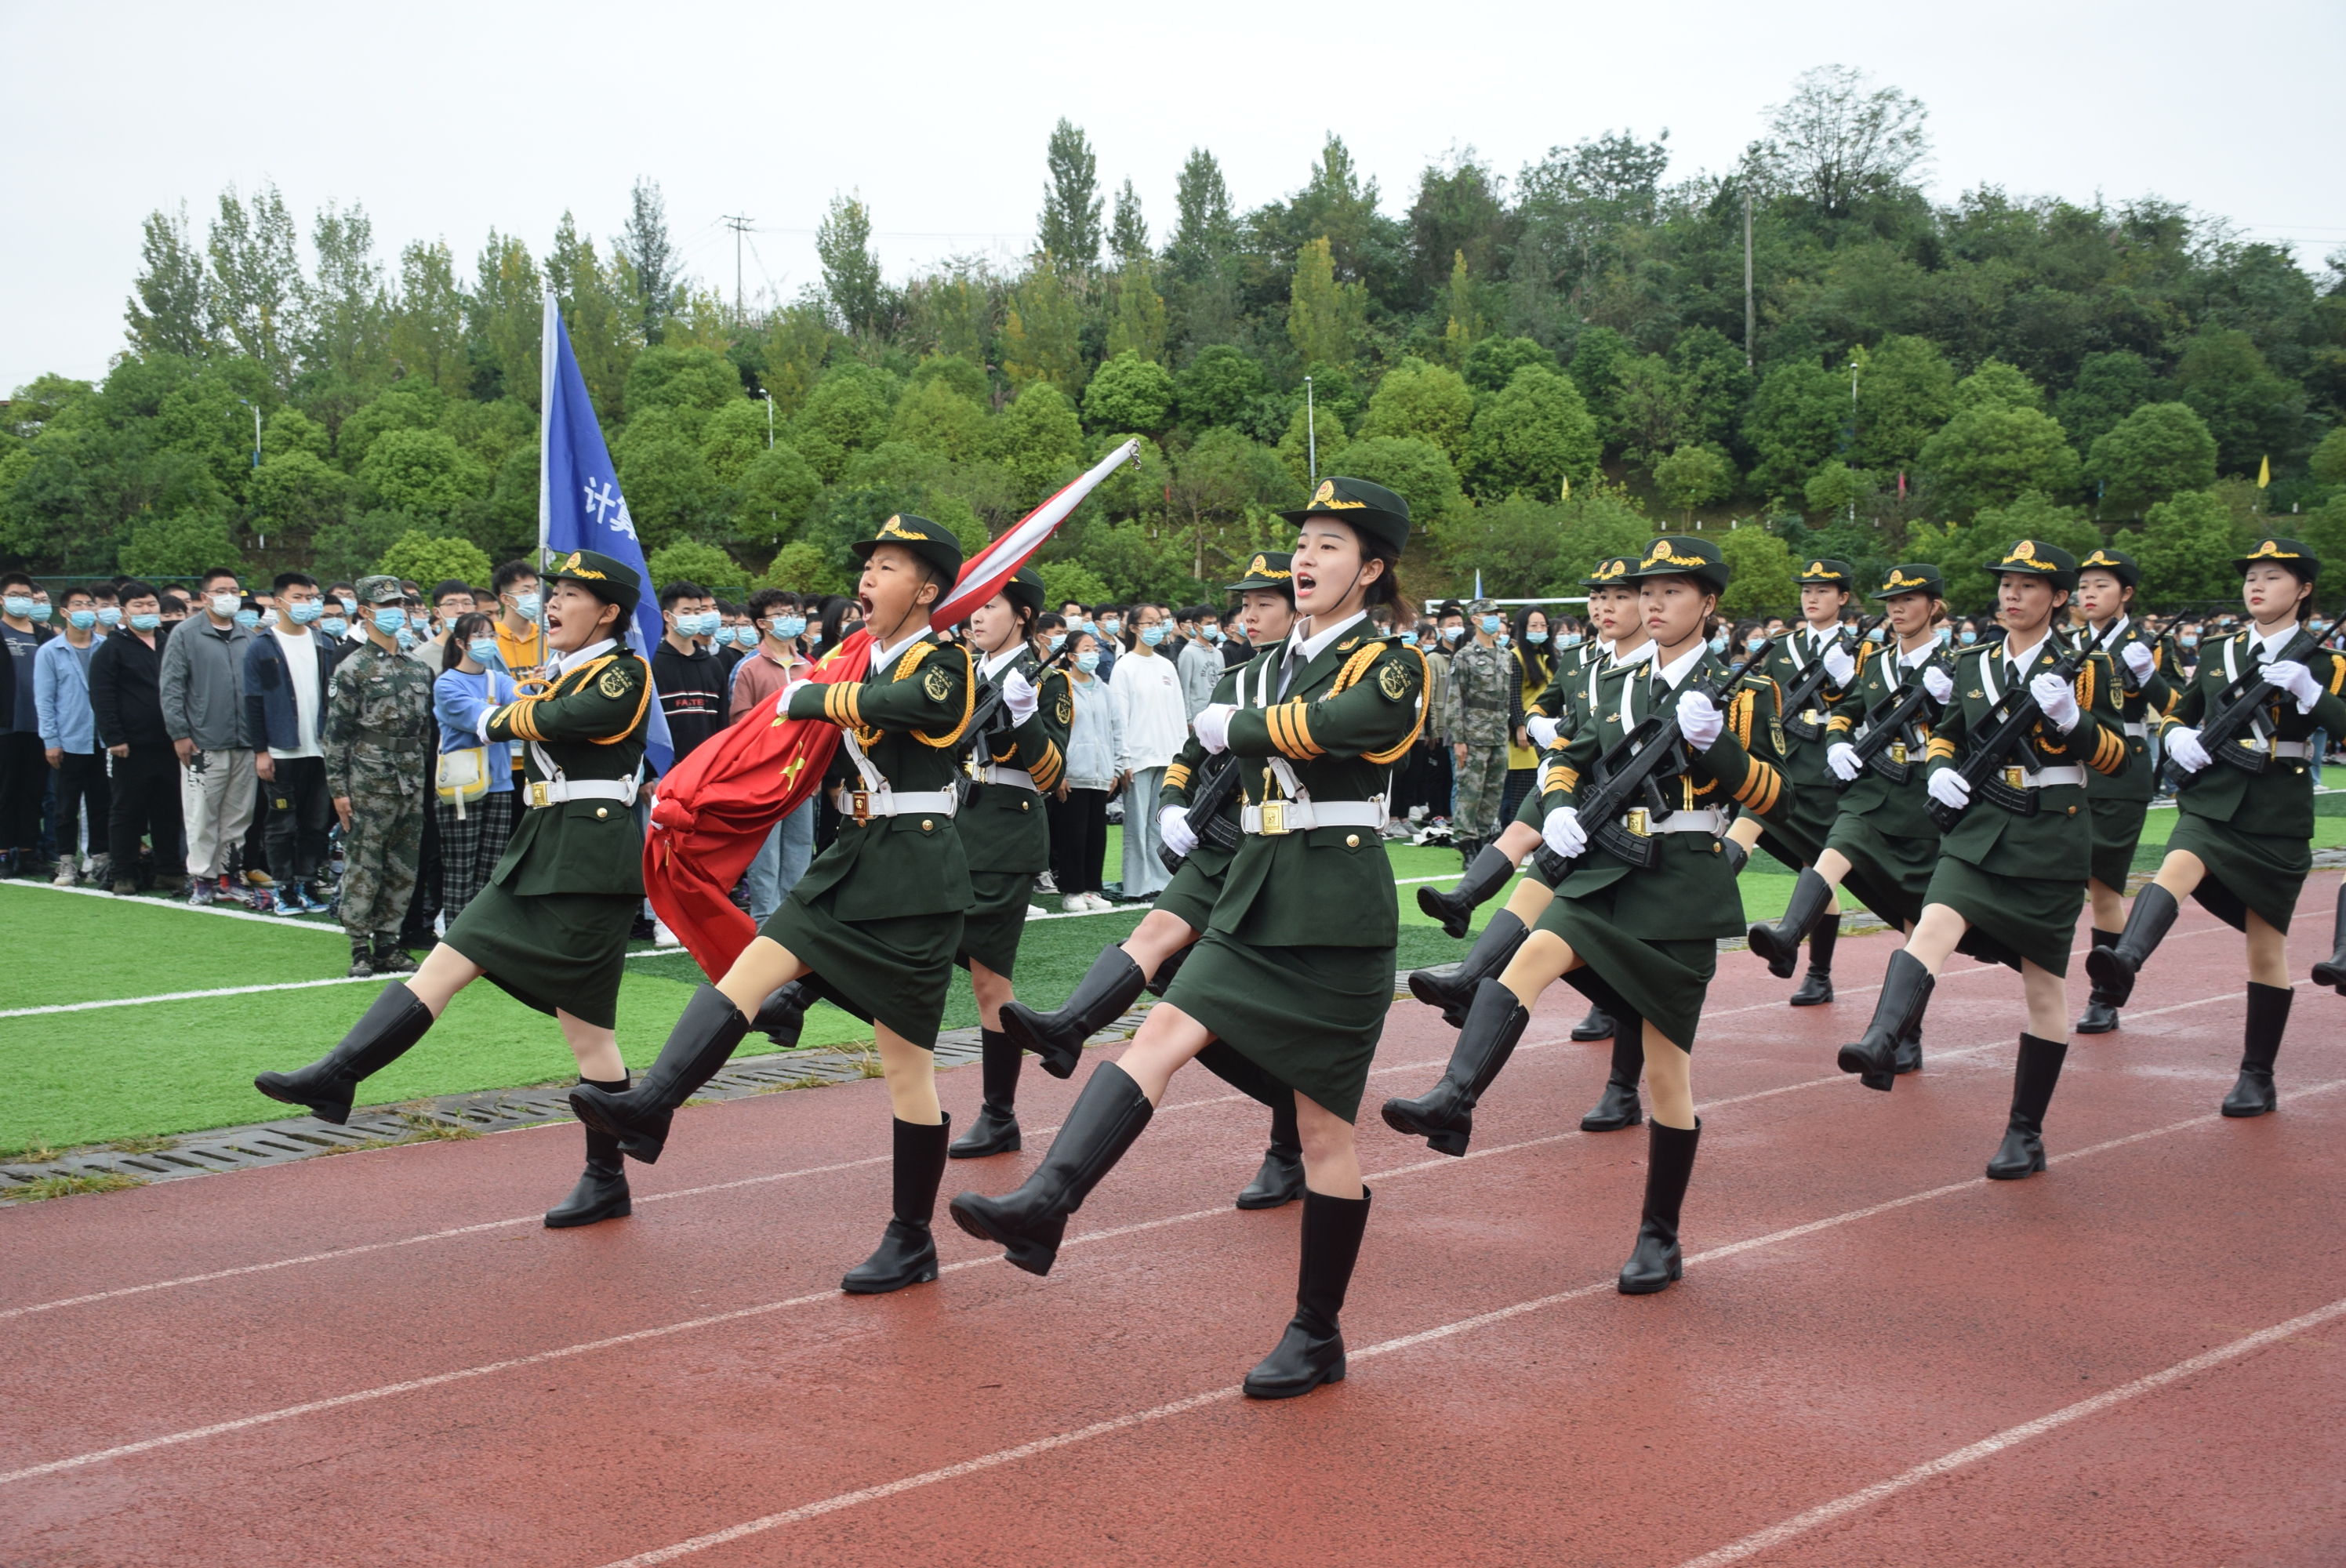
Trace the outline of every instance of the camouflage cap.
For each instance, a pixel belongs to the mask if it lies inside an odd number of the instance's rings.
[[[1495,600],[1487,597],[1473,599],[1467,606],[1468,613],[1472,616],[1479,616],[1502,613],[1501,608]]]
[[[360,577],[355,585],[355,596],[362,606],[403,603],[406,594],[397,576],[378,574]]]

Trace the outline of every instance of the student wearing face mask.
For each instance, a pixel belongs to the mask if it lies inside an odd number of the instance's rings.
[[[1533,706],[1551,687],[1556,669],[1556,651],[1548,615],[1537,606],[1518,606],[1513,618],[1508,651],[1518,678],[1518,710],[1527,716]],[[1502,821],[1511,821],[1534,786],[1540,752],[1520,718],[1510,729],[1506,790],[1502,806]]]
[[[540,575],[528,562],[515,559],[496,567],[491,580],[497,600],[495,636],[505,671],[520,682],[541,675],[550,655],[543,621],[543,596]]]
[[[1127,652],[1107,677],[1112,699],[1117,703],[1122,750],[1117,763],[1125,779],[1123,844],[1123,898],[1132,900],[1154,895],[1166,886],[1170,877],[1158,853],[1162,841],[1158,795],[1166,772],[1189,735],[1181,684],[1172,659],[1159,652],[1170,627],[1159,607],[1144,605],[1134,608]]]
[[[1176,662],[1182,687],[1186,718],[1191,718],[1211,700],[1213,691],[1226,669],[1219,646],[1219,620],[1210,607],[1199,606],[1182,612],[1194,632],[1178,652]]]
[[[321,737],[327,695],[338,660],[335,651],[317,629],[326,606],[313,577],[289,571],[275,578],[274,596],[282,608],[280,625],[252,637],[245,649],[243,677],[247,732],[255,745],[255,769],[262,805],[267,863],[273,880],[276,913],[291,916],[328,908],[318,883],[323,873],[333,816]]]
[[[433,678],[429,671],[402,652],[397,636],[408,626],[403,593],[395,578],[370,575],[357,587],[368,644],[337,667],[328,698],[323,749],[331,799],[344,832],[345,873],[341,885],[340,916],[352,946],[351,977],[411,973],[417,965],[400,945],[399,934],[415,891],[422,859]]]
[[[13,572],[0,582],[0,651],[7,659],[0,667],[0,875],[22,875],[37,870],[43,796],[48,780],[38,716],[35,671],[37,651],[56,635],[38,602],[31,578]]]
[[[750,651],[735,664],[729,681],[728,725],[772,716],[776,700],[790,681],[805,678],[813,663],[803,643],[809,622],[800,595],[780,589],[760,589],[750,596],[746,610],[751,624]],[[810,864],[813,852],[819,800],[810,797],[773,828],[744,873],[742,889],[751,918],[761,924],[775,911]]]
[[[104,860],[110,799],[103,748],[97,744],[88,690],[88,670],[102,639],[93,596],[87,588],[72,587],[64,593],[65,624],[63,633],[41,643],[34,657],[34,687],[39,741],[55,784],[55,805],[51,817],[58,854],[54,881],[57,886],[73,886],[87,862],[82,855],[80,828],[87,823],[88,860]]]
[[[227,891],[225,874],[229,856],[251,826],[257,801],[253,751],[246,728],[243,681],[244,657],[252,634],[239,617],[244,602],[235,573],[219,567],[205,573],[199,582],[200,609],[164,646],[160,681],[164,717],[179,764],[191,904],[208,905]]]
[[[1046,807],[1052,836],[1052,876],[1066,913],[1103,912],[1114,907],[1102,893],[1107,802],[1121,783],[1117,759],[1121,748],[1117,708],[1099,674],[1100,654],[1097,639],[1088,632],[1074,628],[1066,634],[1075,647],[1068,667],[1072,713],[1065,771]]]
[[[658,598],[667,630],[652,658],[653,678],[679,762],[724,727],[727,706],[727,674],[711,652],[713,635],[722,621],[712,596],[701,586],[688,581],[674,581],[660,588]]]
[[[491,616],[467,610],[451,617],[442,638],[444,667],[432,689],[439,736],[433,809],[437,820],[440,851],[440,907],[451,926],[490,879],[514,831],[516,797],[509,759],[515,748],[510,741],[484,742],[478,735],[482,720],[489,711],[515,701],[519,692],[501,668]]]

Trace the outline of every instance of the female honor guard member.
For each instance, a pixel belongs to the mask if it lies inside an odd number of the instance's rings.
[[[2170,713],[2180,697],[2160,673],[2161,663],[2175,668],[2173,651],[2130,617],[2131,604],[2140,574],[2135,560],[2120,552],[2098,548],[2080,565],[2076,602],[2095,647],[2116,661],[2124,689],[2122,714],[2132,765],[2116,778],[2088,772],[2087,799],[2093,823],[2094,848],[2089,894],[2093,908],[2093,946],[2116,946],[2122,932],[2127,876],[2158,779],[2148,757],[2147,736],[2150,716]],[[2084,1016],[2074,1025],[2076,1033],[2105,1033],[2119,1027],[2117,1007],[2096,986]]]
[[[1001,1010],[1012,1001],[1012,975],[1036,877],[1049,868],[1050,841],[1042,793],[1056,789],[1065,767],[1064,749],[1075,713],[1064,668],[1045,671],[1029,641],[1046,591],[1038,572],[1023,567],[994,598],[971,613],[967,634],[981,679],[1003,692],[1001,705],[974,742],[974,779],[964,787],[966,802],[956,820],[973,889],[954,962],[968,968],[980,1014],[984,1103],[969,1131],[948,1147],[951,1158],[982,1157],[1022,1147],[1014,1107],[1023,1051],[1002,1032]]]
[[[1837,808],[1815,865],[1800,871],[1781,920],[1750,926],[1747,938],[1752,951],[1788,975],[1803,935],[1838,923],[1832,901],[1844,885],[1902,932],[1911,933],[1921,916],[1940,850],[1941,832],[1928,813],[1924,755],[1898,738],[1882,745],[1878,757],[1908,771],[1902,783],[1861,760],[1854,743],[1865,737],[1868,715],[1885,717],[1920,684],[1929,699],[1916,711],[1913,733],[1927,740],[1932,720],[1953,689],[1937,631],[1944,612],[1943,577],[1936,565],[1895,565],[1873,597],[1884,606],[1896,644],[1894,657],[1870,643],[1860,646],[1854,675],[1821,727],[1828,737],[1827,782],[1819,789]],[[1922,1060],[1919,1009],[1897,1039],[1890,1069],[1864,1076],[1867,1086],[1887,1090],[1892,1077],[1920,1070]]]
[[[1732,672],[1708,650],[1705,626],[1730,575],[1718,546],[1706,540],[1663,536],[1634,569],[1654,647],[1650,658],[1618,667],[1599,680],[1597,705],[1545,770],[1545,840],[1557,854],[1577,861],[1502,977],[1480,983],[1443,1079],[1423,1099],[1387,1101],[1384,1120],[1446,1154],[1464,1155],[1474,1107],[1521,1039],[1532,1004],[1550,983],[1586,965],[1623,999],[1637,1023],[1653,1097],[1647,1182],[1637,1242],[1617,1283],[1624,1294],[1655,1293],[1681,1276],[1678,1217],[1700,1134],[1690,1087],[1690,1054],[1720,938],[1740,932],[1734,865],[1723,845],[1730,800],[1774,823],[1785,810],[1772,682],[1753,672],[1719,704],[1705,687]],[[1617,825],[1654,855],[1644,868],[1589,844],[1577,803],[1596,786],[1595,764],[1650,714],[1675,714],[1688,752],[1687,771],[1657,779],[1677,809],[1658,821],[1635,809]]]
[[[1180,868],[1130,938],[1102,952],[1076,992],[1056,1013],[1042,1014],[1014,1002],[1004,1006],[1005,1027],[1013,1041],[1046,1057],[1047,1070],[1071,1074],[1086,1041],[1127,1010],[1145,986],[1161,998],[1191,947],[1205,932],[1234,852],[1203,838],[1189,816],[1206,752],[1193,734],[1170,767],[1159,793],[1161,833],[1168,847],[1183,859]],[[1242,1210],[1277,1207],[1303,1196],[1304,1173],[1293,1092],[1227,1044],[1218,1041],[1198,1054],[1204,1066],[1272,1106],[1272,1135],[1261,1168],[1235,1201]],[[1295,621],[1290,555],[1281,552],[1257,552],[1245,575],[1225,590],[1241,595],[1241,616],[1257,661],[1278,655]],[[1213,704],[1234,705],[1245,667],[1226,671],[1211,696]],[[1240,796],[1232,790],[1219,809],[1232,840],[1240,834]]]
[[[2093,854],[2085,770],[2118,774],[2128,766],[2114,665],[2105,655],[2086,655],[2067,680],[2055,669],[2065,651],[2054,627],[2076,580],[2075,557],[2049,545],[2023,539],[1993,564],[2006,637],[2002,646],[1966,650],[1957,659],[1952,692],[1927,746],[1929,796],[1963,817],[1944,832],[1920,918],[1902,950],[1892,955],[1871,1024],[1861,1041],[1841,1050],[1839,1064],[1884,1088],[1901,1037],[1923,1011],[1941,967],[1966,937],[1985,938],[1965,948],[1978,957],[1997,957],[2021,970],[2030,1025],[2020,1039],[2012,1105],[2004,1138],[1985,1171],[1990,1179],[2019,1180],[2045,1168],[2041,1125],[2066,1055],[2068,1027],[2064,980]],[[2001,725],[1999,704],[2007,714],[2032,698],[2040,708],[2025,743],[1996,765],[2000,789],[1977,800],[1962,769],[1972,748]]]
[[[2310,862],[2313,786],[2307,769],[2313,733],[2346,734],[2346,662],[2301,628],[2311,614],[2320,561],[2301,542],[2269,536],[2233,565],[2243,573],[2243,597],[2252,626],[2200,650],[2200,662],[2177,708],[2160,719],[2164,751],[2186,779],[2178,793],[2178,818],[2156,881],[2137,894],[2122,935],[2087,954],[2087,970],[2114,1008],[2125,1005],[2137,973],[2174,922],[2182,898],[2189,896],[2246,936],[2249,978],[2243,1055],[2237,1084],[2220,1105],[2227,1117],[2267,1115],[2278,1106],[2272,1072],[2293,1001],[2285,940]],[[2199,730],[2260,683],[2264,690],[2249,722],[2224,744],[2261,756],[2261,771],[2213,761]]]
[[[1244,1380],[1254,1398],[1292,1398],[1346,1373],[1339,1317],[1372,1200],[1361,1179],[1352,1125],[1390,998],[1399,912],[1381,830],[1392,768],[1418,735],[1425,675],[1423,657],[1366,624],[1367,607],[1399,596],[1392,571],[1409,532],[1406,504],[1389,490],[1357,479],[1329,478],[1302,510],[1283,514],[1300,527],[1291,571],[1300,622],[1289,641],[1251,664],[1239,705],[1209,705],[1194,721],[1204,747],[1241,759],[1245,834],[1209,919],[1209,929],[1120,1060],[1096,1066],[1040,1167],[1005,1198],[960,1194],[951,1210],[966,1231],[1005,1246],[1010,1262],[1038,1275],[1050,1270],[1070,1215],[1147,1125],[1174,1072],[1219,1038],[1295,1094],[1306,1174],[1297,1310],[1277,1347]]]
[[[642,902],[641,832],[635,813],[653,684],[648,664],[619,642],[641,592],[635,570],[598,552],[576,551],[552,571],[542,613],[552,676],[544,691],[484,711],[480,738],[502,764],[505,741],[525,746],[520,820],[489,881],[465,907],[411,980],[388,985],[341,1044],[323,1059],[291,1074],[263,1073],[254,1082],[261,1093],[337,1124],[346,1121],[360,1081],[389,1065],[420,1040],[458,992],[483,975],[531,1008],[555,1016],[576,1059],[582,1086],[617,1094],[628,1084],[614,1032],[628,933]],[[589,1125],[586,1170],[568,1200],[545,1216],[548,1227],[575,1227],[630,1214],[630,1198],[617,1140]]]
[[[819,975],[823,994],[873,1024],[893,1110],[893,1214],[878,1250],[842,1279],[849,1293],[882,1293],[938,1278],[930,1223],[951,1132],[935,1094],[933,1052],[972,891],[954,816],[961,803],[954,754],[973,710],[974,684],[966,646],[941,644],[928,626],[928,607],[959,575],[963,555],[955,536],[936,523],[903,514],[852,547],[864,562],[858,598],[872,641],[870,666],[862,682],[790,684],[782,703],[789,718],[829,720],[844,731],[830,775],[842,820],[837,835],[716,985],[703,984],[688,1004],[656,1062],[631,1093],[585,1085],[571,1096],[582,1122],[617,1136],[623,1151],[648,1164],[660,1156],[674,1109],[724,1064],[769,995],[801,976]]]

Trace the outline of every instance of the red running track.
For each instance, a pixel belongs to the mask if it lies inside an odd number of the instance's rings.
[[[2280,1066],[2281,1112],[2247,1124],[2215,1116],[2239,1051],[2241,940],[2192,909],[2140,984],[2122,1033],[2076,1042],[2046,1126],[2053,1169],[2018,1185],[1980,1179],[2001,1130],[2022,1011],[2016,976],[1956,960],[1933,999],[1923,1074],[1882,1096],[1832,1070],[1833,1048],[1861,1030],[1892,939],[1844,941],[1838,1006],[1796,1013],[1756,959],[1727,955],[1696,1055],[1707,1133],[1686,1215],[1687,1278],[1659,1298],[1623,1298],[1610,1288],[1636,1226],[1645,1134],[1576,1134],[1607,1053],[1566,1041],[1579,999],[1556,993],[1479,1116],[1474,1156],[1447,1160],[1363,1117],[1363,1155],[1377,1202],[1345,1320],[1352,1376],[1300,1401],[1250,1404],[1234,1388],[1291,1310],[1297,1210],[1243,1215],[1228,1205],[1259,1157],[1265,1118],[1196,1070],[1079,1217],[1056,1274],[1033,1279],[941,1221],[942,1282],[882,1298],[835,1292],[884,1219],[886,1095],[877,1081],[687,1110],[631,1220],[556,1234],[535,1218],[576,1176],[575,1127],[366,1153],[1,1213],[0,1563],[695,1564],[941,1563],[2335,1563],[2346,1555],[2346,1250],[2338,1244],[2346,1197],[2346,1000],[2303,984]],[[1370,1102],[1430,1083],[1449,1044],[1433,1013],[1405,1002],[1392,1013]],[[954,1165],[947,1185],[1006,1190],[1048,1138],[1023,1156]],[[1073,1089],[1029,1072],[1021,1109],[1046,1131]],[[976,1072],[943,1080],[949,1109],[974,1109]]]

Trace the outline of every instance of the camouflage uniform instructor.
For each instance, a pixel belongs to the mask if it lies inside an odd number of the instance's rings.
[[[339,1124],[347,1118],[359,1082],[390,1064],[420,1040],[458,992],[484,975],[529,1007],[555,1015],[577,1061],[581,1083],[623,1092],[628,1079],[615,1036],[616,1007],[630,928],[642,899],[641,834],[636,814],[652,685],[648,666],[618,641],[641,591],[638,574],[612,557],[581,550],[556,568],[544,612],[554,671],[546,691],[485,711],[480,724],[481,741],[524,743],[523,817],[485,888],[470,901],[411,982],[388,985],[342,1042],[324,1058],[293,1074],[264,1073],[255,1080],[260,1092]],[[629,1214],[630,1199],[617,1139],[589,1127],[586,1170],[570,1197],[545,1217],[549,1227],[575,1227]],[[402,667],[429,682],[421,666],[381,647],[392,635],[371,622],[377,663]],[[342,666],[342,682],[369,654],[363,651]],[[370,577],[358,589],[366,603],[372,585],[393,580]]]
[[[429,750],[433,675],[402,652],[396,638],[407,623],[400,581],[385,575],[362,578],[357,589],[367,640],[332,676],[322,738],[329,790],[345,836],[345,872],[339,893],[340,916],[352,945],[351,978],[413,972],[417,965],[398,945],[398,932],[416,887],[424,820],[424,770]]]
[[[1454,837],[1464,864],[1472,868],[1480,850],[1500,837],[1506,783],[1509,738],[1517,721],[1521,697],[1518,673],[1503,640],[1504,622],[1494,601],[1478,598],[1469,606],[1470,640],[1452,656],[1446,698],[1448,710],[1445,726],[1454,746],[1454,793],[1452,819]]]
[[[639,1086],[627,1094],[584,1084],[570,1096],[581,1121],[617,1135],[623,1151],[649,1164],[661,1155],[674,1109],[721,1067],[751,1025],[783,1011],[797,1015],[818,993],[873,1025],[892,1111],[892,1214],[878,1249],[842,1278],[843,1291],[875,1295],[936,1279],[939,1270],[930,1222],[950,1143],[950,1122],[937,1099],[933,1054],[974,888],[956,820],[965,779],[955,759],[974,711],[976,681],[967,642],[943,643],[929,624],[929,608],[956,580],[964,561],[958,540],[941,524],[907,514],[889,517],[873,536],[852,546],[865,564],[857,596],[872,641],[869,666],[861,681],[792,682],[779,705],[790,719],[831,722],[843,732],[825,782],[842,818],[837,834],[718,983],[697,990]]]

